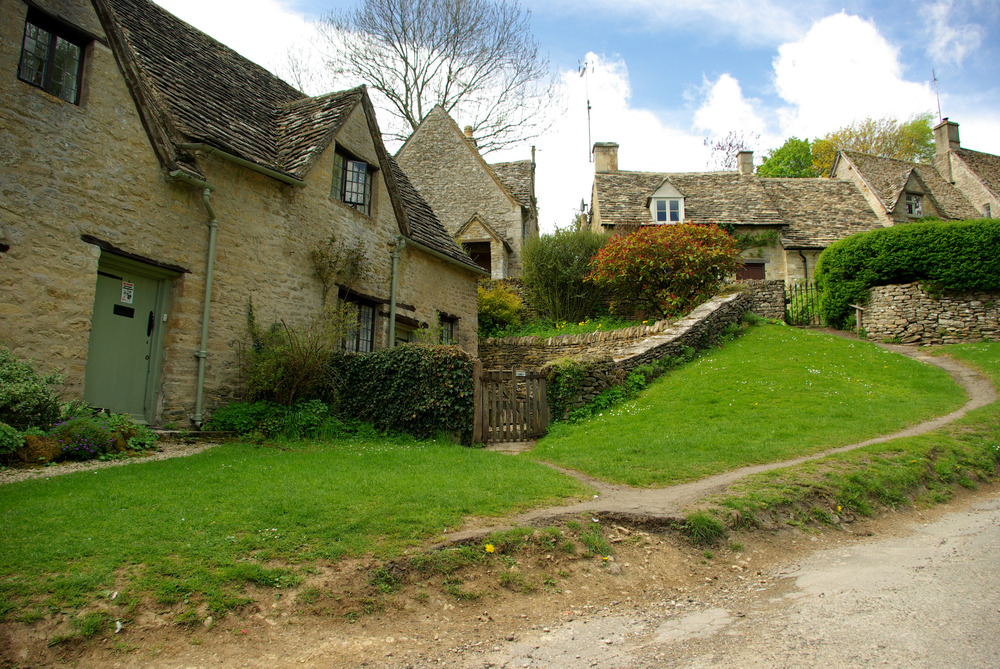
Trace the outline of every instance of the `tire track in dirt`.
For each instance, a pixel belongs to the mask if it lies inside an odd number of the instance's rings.
[[[687,483],[656,489],[638,488],[601,481],[574,470],[564,469],[548,463],[542,463],[595,489],[597,494],[591,499],[569,505],[536,509],[517,516],[501,526],[482,527],[454,533],[449,540],[435,547],[476,540],[496,531],[519,525],[533,525],[583,513],[603,514],[662,522],[681,519],[685,507],[705,497],[725,491],[730,485],[747,476],[775,469],[793,466],[835,454],[900,438],[915,436],[936,430],[961,418],[970,411],[987,405],[997,400],[997,392],[990,381],[976,370],[951,358],[930,356],[922,349],[912,346],[877,344],[882,348],[943,369],[967,392],[969,399],[961,408],[946,415],[925,421],[891,434],[789,460],[743,467]],[[534,442],[530,442],[521,449],[504,444],[494,450],[511,453],[529,449]],[[846,336],[842,333],[830,332],[838,336]]]

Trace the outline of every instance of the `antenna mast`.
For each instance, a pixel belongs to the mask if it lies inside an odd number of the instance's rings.
[[[585,78],[585,88],[587,111],[588,143],[588,158],[589,162],[593,162],[591,132],[591,105],[589,97],[589,72],[590,66],[585,57],[581,64],[579,71],[579,75]]]
[[[939,123],[943,122],[940,103],[940,98],[938,86],[938,82],[935,71],[932,68],[932,77],[935,88],[938,109]]]

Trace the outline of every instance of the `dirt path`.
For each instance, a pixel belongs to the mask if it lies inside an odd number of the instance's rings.
[[[996,401],[997,393],[991,382],[977,371],[951,358],[930,356],[925,349],[912,346],[877,344],[883,348],[944,369],[967,392],[969,399],[960,409],[943,416],[920,423],[895,433],[785,461],[744,467],[688,483],[662,488],[650,489],[611,484],[572,470],[549,466],[594,488],[597,493],[592,499],[565,506],[537,509],[513,518],[505,527],[476,528],[455,533],[449,543],[478,539],[494,531],[516,525],[533,525],[583,513],[601,513],[661,520],[672,520],[680,517],[686,507],[706,497],[721,492],[740,479],[753,474],[796,465],[837,453],[849,451],[869,445],[930,432],[961,418],[968,412]],[[494,449],[510,453],[528,450],[535,444],[528,443],[523,445],[505,444]],[[852,338],[848,334],[832,331],[834,335]]]

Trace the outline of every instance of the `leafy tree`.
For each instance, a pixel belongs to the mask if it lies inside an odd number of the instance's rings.
[[[554,233],[531,238],[525,244],[522,255],[524,264],[523,281],[530,295],[530,302],[535,308],[545,311],[552,321],[581,321],[591,316],[602,298],[602,293],[592,282],[585,282],[591,260],[608,239],[605,234],[584,230],[557,229]]]
[[[711,295],[726,277],[734,273],[740,265],[739,248],[734,238],[716,225],[681,224],[644,227],[629,235],[613,237],[594,258],[588,280],[615,294],[610,307],[614,313],[646,308],[664,317],[685,312]]]
[[[828,176],[838,150],[844,149],[853,150],[873,155],[907,161],[928,163],[934,156],[935,148],[931,124],[933,116],[929,113],[912,116],[905,123],[889,117],[878,119],[867,118],[827,134],[822,138],[814,140],[812,147],[813,165],[820,174]]]
[[[798,178],[819,176],[819,171],[813,164],[813,158],[809,140],[799,139],[793,136],[777,149],[773,150],[757,170],[758,175],[764,177],[789,177]]]
[[[730,171],[736,170],[738,154],[742,151],[752,151],[761,137],[759,133],[730,131],[726,136],[713,140],[705,138],[702,144],[711,150],[711,157],[707,164],[708,168],[713,170]]]
[[[530,12],[521,8],[517,0],[361,0],[354,9],[328,15],[319,24],[332,53],[328,59],[336,74],[366,84],[376,100],[391,116],[386,136],[404,141],[434,105],[439,104],[454,117],[461,117],[463,125],[471,126],[481,151],[487,153],[539,135],[542,115],[551,100],[553,89],[547,60],[541,56],[530,28]]]

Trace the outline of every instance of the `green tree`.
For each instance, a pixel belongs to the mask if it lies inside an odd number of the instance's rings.
[[[681,224],[643,227],[631,234],[611,238],[594,258],[588,280],[614,294],[610,309],[616,313],[628,313],[647,308],[663,317],[683,313],[711,296],[725,278],[733,274],[741,264],[738,244],[727,232],[714,225]]]
[[[558,229],[553,233],[527,239],[522,254],[524,266],[522,279],[530,297],[530,302],[536,309],[544,310],[546,316],[553,321],[581,321],[591,316],[602,299],[602,293],[592,282],[585,282],[591,260],[607,241],[607,235],[587,230]]]
[[[758,175],[764,177],[789,177],[798,178],[819,176],[819,172],[813,164],[813,158],[809,140],[799,139],[793,136],[788,139],[782,146],[771,151],[769,155],[756,171]]]
[[[935,148],[931,124],[933,117],[929,112],[913,116],[904,122],[888,117],[878,119],[868,118],[826,134],[823,138],[814,140],[812,147],[813,166],[823,175],[828,175],[838,150],[846,149],[883,157],[913,162],[928,163],[934,157]]]

